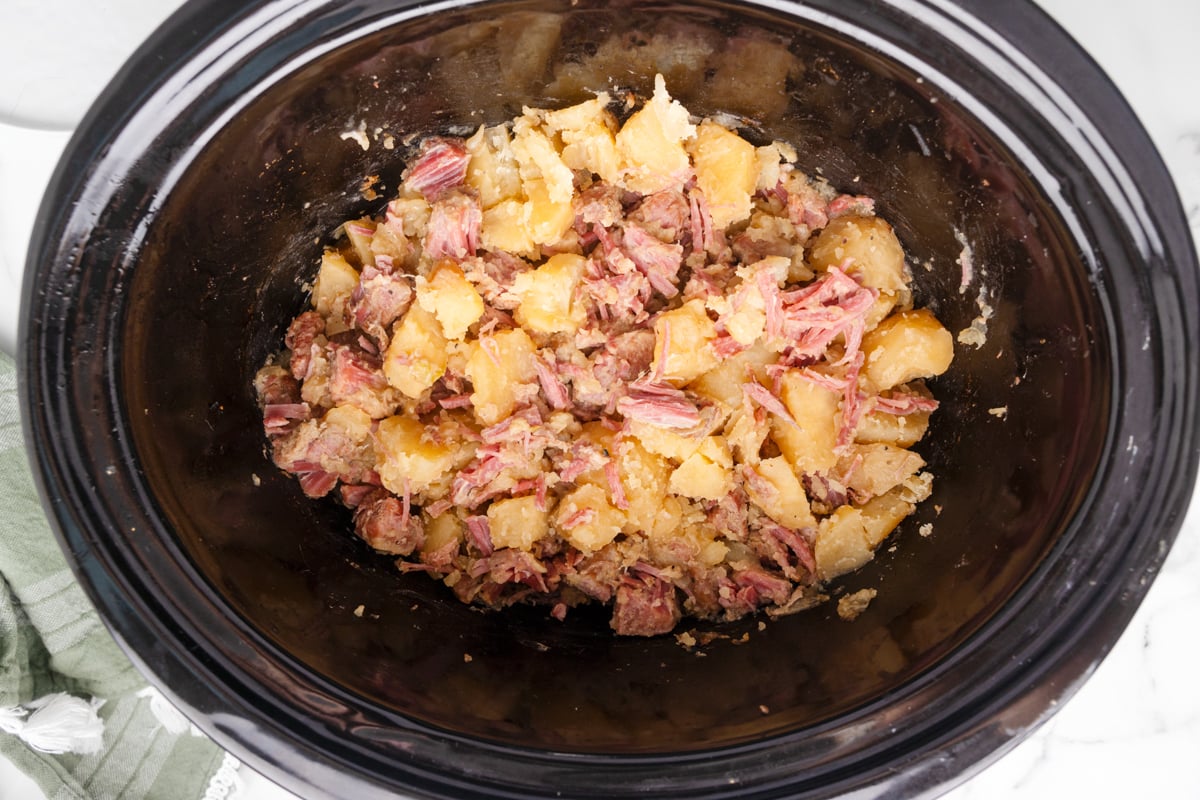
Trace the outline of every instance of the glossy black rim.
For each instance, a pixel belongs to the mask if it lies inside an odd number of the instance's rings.
[[[217,1],[188,3],[140,49],[84,120],[59,164],[36,222],[21,313],[21,373],[26,433],[49,514],[87,592],[143,671],[216,740],[280,783],[313,796],[381,797],[399,789],[427,797],[828,797],[857,791],[861,797],[934,796],[976,772],[1035,728],[1075,691],[1121,633],[1163,561],[1183,519],[1197,471],[1199,367],[1190,348],[1200,339],[1196,254],[1170,176],[1128,105],[1088,56],[1032,4],[903,0],[871,4],[869,20],[835,2],[760,4],[854,39],[915,70],[991,128],[1010,148],[1070,130],[1054,156],[1091,182],[1063,187],[1050,201],[1070,220],[1111,330],[1114,383],[1109,440],[1088,500],[1039,569],[996,616],[953,654],[888,697],[813,729],[740,746],[679,756],[607,756],[521,750],[457,736],[356,704],[354,696],[305,670],[241,620],[203,580],[157,516],[139,468],[119,397],[121,301],[89,315],[76,298],[111,294],[157,207],[154,193],[169,190],[173,163],[162,164],[164,188],[113,191],[125,141],[149,141],[160,122],[186,111],[213,119],[235,111],[244,93],[296,68],[292,53],[326,48],[361,31],[366,11],[344,4],[269,1],[249,6]],[[303,710],[308,703],[344,718],[357,734],[348,738],[313,723]],[[1097,531],[1110,531],[1116,546],[1081,559],[1071,546]],[[1024,164],[1043,188],[1057,185],[1056,161],[1030,155]],[[106,228],[106,219],[121,219],[122,204],[142,209],[143,226],[133,231]],[[262,674],[295,688],[291,699],[260,690]],[[1143,488],[1135,503],[1117,505],[1116,489],[1129,480]],[[436,7],[400,2],[388,20],[431,12]],[[372,737],[408,754],[402,760],[371,747]],[[119,547],[116,531],[146,534]],[[93,437],[91,413],[112,436]],[[978,75],[954,69],[964,61],[978,66]],[[942,685],[964,687],[946,699]]]

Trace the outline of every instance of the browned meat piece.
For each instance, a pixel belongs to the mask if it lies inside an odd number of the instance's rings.
[[[311,348],[316,337],[323,334],[325,330],[325,320],[318,312],[310,310],[302,313],[291,323],[285,337],[285,346],[291,351],[290,370],[295,379],[302,380],[307,377],[311,355]]]
[[[348,307],[348,312],[355,327],[371,336],[385,349],[389,340],[392,324],[408,310],[413,298],[413,291],[408,279],[404,276],[367,265],[361,272],[359,285],[353,290]]]
[[[329,384],[330,395],[334,405],[354,405],[376,419],[388,416],[394,409],[393,394],[384,375],[378,358],[361,350],[346,346],[336,346],[333,351],[332,368]]]
[[[661,242],[668,243],[677,243],[684,233],[690,230],[691,218],[691,207],[688,199],[683,193],[673,190],[666,190],[645,196],[635,209],[633,209],[628,217]]]
[[[625,577],[616,589],[613,614],[610,624],[613,630],[620,635],[641,636],[654,636],[671,631],[679,621],[681,614],[675,586],[655,576],[639,572]]]
[[[766,562],[775,564],[789,579],[797,582],[815,577],[816,567],[811,541],[801,532],[772,523],[768,523],[749,537],[747,541],[757,555]]]
[[[385,553],[407,556],[424,544],[425,532],[420,517],[413,515],[408,505],[401,500],[380,489],[374,498],[366,498],[356,509],[354,515],[355,532],[372,548]]]
[[[297,380],[286,370],[278,366],[269,366],[262,369],[256,374],[254,386],[260,406],[293,404],[301,402],[300,386]]]
[[[581,233],[587,232],[591,226],[596,225],[606,228],[613,227],[621,220],[623,213],[620,188],[607,183],[596,183],[572,199],[576,216],[576,229]]]

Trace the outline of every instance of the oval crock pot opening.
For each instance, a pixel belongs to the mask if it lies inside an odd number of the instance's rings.
[[[209,732],[258,758],[255,765],[296,786],[331,793],[334,777],[431,793],[527,796],[546,788],[639,792],[669,762],[677,795],[729,794],[767,783],[822,795],[896,774],[896,752],[911,758],[999,712],[1017,647],[1057,635],[1052,578],[1069,586],[1105,554],[1132,552],[1133,537],[1099,523],[1090,538],[1080,519],[1097,499],[1093,475],[1108,479],[1120,407],[1153,388],[1121,383],[1163,367],[1118,356],[1150,314],[1136,302],[1118,313],[1096,274],[1102,244],[1113,284],[1126,282],[1145,252],[1136,250],[1072,140],[1008,85],[938,34],[970,39],[927,8],[920,24],[890,5],[859,22],[829,3],[773,10],[720,3],[628,6],[524,2],[413,8],[232,9],[205,46],[226,56],[210,68],[181,56],[175,66],[193,79],[157,84],[122,129],[100,113],[86,122],[112,139],[77,145],[70,158],[86,163],[62,240],[88,244],[56,255],[41,313],[27,311],[32,349],[45,337],[45,358],[31,369],[42,387],[65,385],[69,391],[43,412],[72,436],[42,437],[59,525],[97,602],[145,667],[186,702]],[[933,386],[943,403],[922,451],[936,475],[935,494],[865,570],[838,583],[839,591],[876,586],[880,596],[857,622],[844,623],[827,607],[769,623],[704,627],[723,636],[697,654],[668,638],[614,639],[600,613],[575,613],[559,624],[535,608],[488,615],[464,607],[422,575],[403,576],[353,538],[343,509],[309,501],[267,459],[250,381],[302,304],[323,242],[340,220],[378,208],[358,192],[363,178],[378,173],[383,196],[398,183],[401,152],[342,138],[360,124],[395,134],[464,131],[511,117],[523,105],[561,105],[587,95],[512,65],[522,31],[553,23],[546,11],[562,14],[551,61],[578,62],[625,34],[616,83],[643,90],[651,71],[635,54],[658,36],[709,45],[699,70],[673,64],[668,86],[693,112],[743,115],[749,137],[795,143],[803,166],[844,189],[874,196],[910,251],[920,304],[930,304],[954,332],[986,321],[983,347],[958,346],[954,368]],[[763,92],[756,79],[718,97],[712,85],[726,40],[784,42],[788,55],[786,94]],[[977,277],[960,293],[962,237],[973,246]]]
[[[885,694],[959,644],[1008,598],[1056,538],[1087,488],[1104,435],[1109,392],[1104,335],[1079,262],[1059,221],[1012,156],[959,107],[878,56],[810,26],[766,27],[752,15],[714,8],[703,16],[589,9],[548,17],[524,5],[442,13],[416,26],[389,27],[344,43],[259,93],[194,156],[157,215],[131,281],[124,384],[139,463],[172,530],[213,587],[243,618],[314,672],[383,707],[449,730],[525,747],[601,752],[678,752],[732,744],[825,721]],[[753,138],[794,143],[803,168],[845,190],[877,197],[879,212],[896,225],[912,259],[918,305],[930,304],[955,333],[990,310],[983,347],[958,344],[953,368],[932,386],[943,404],[921,449],[936,477],[934,496],[896,533],[869,568],[839,583],[839,589],[873,585],[881,591],[868,612],[852,624],[839,620],[831,605],[767,624],[703,625],[724,637],[696,654],[667,636],[649,640],[613,638],[601,613],[575,613],[559,624],[538,608],[487,615],[459,606],[447,590],[419,573],[404,576],[350,535],[349,513],[332,503],[308,501],[265,457],[251,380],[302,305],[321,250],[338,221],[379,210],[398,181],[403,151],[386,149],[378,132],[368,151],[340,135],[360,124],[395,135],[465,132],[509,118],[523,105],[558,106],[591,96],[584,80],[546,81],[616,41],[647,51],[665,39],[703,54],[669,72],[669,87],[692,112],[741,114]],[[720,43],[727,35],[752,58],[754,48],[788,56],[786,88],[745,80],[738,95],[720,91]],[[511,63],[528,54],[511,32],[541,26],[559,31],[548,69],[521,71]],[[632,55],[613,82],[644,92],[661,63]],[[973,244],[976,276],[961,293],[960,236]],[[381,198],[368,202],[358,189],[366,176],[379,175]]]

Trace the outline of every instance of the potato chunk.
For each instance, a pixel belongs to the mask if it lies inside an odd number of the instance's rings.
[[[662,313],[655,322],[654,367],[662,366],[662,374],[665,379],[678,385],[686,384],[717,366],[719,362],[711,344],[716,337],[715,324],[708,317],[702,300],[694,299],[676,309]]]
[[[872,559],[875,550],[901,521],[915,510],[915,505],[903,498],[904,486],[872,499],[860,508],[848,505],[841,506],[833,514],[821,521],[814,546],[818,577],[822,580],[828,580],[857,569]]]
[[[576,299],[575,295],[587,262],[583,256],[570,253],[561,253],[553,256],[536,269],[518,274],[513,283],[512,291],[522,300],[514,315],[517,323],[532,333],[550,334],[563,332],[574,333],[586,320],[586,310]]]
[[[461,541],[464,537],[464,526],[460,519],[452,513],[444,513],[427,521],[425,532],[425,539],[420,549],[423,554],[435,552],[445,547],[455,540]]]
[[[529,189],[531,182],[538,181],[544,186],[547,199],[558,204],[570,204],[573,194],[573,175],[570,169],[564,164],[558,151],[549,137],[537,127],[533,119],[522,117],[515,124],[515,135],[511,145],[527,195],[532,199]]]
[[[580,486],[561,499],[554,516],[555,526],[563,537],[586,554],[600,549],[612,541],[621,531],[625,521],[624,514],[610,503],[607,493],[603,488],[591,484]]]
[[[843,268],[863,285],[889,293],[906,290],[906,273],[903,248],[891,227],[883,218],[846,216],[834,219],[823,229],[813,246],[810,257],[810,264],[816,271],[824,271],[832,266]],[[842,267],[848,258],[851,263]]]
[[[729,129],[711,121],[706,121],[697,126],[695,139],[689,144],[695,167],[698,187],[707,201],[714,227],[722,229],[748,218],[752,207],[751,198],[758,180],[759,164],[754,146]]]
[[[490,505],[487,511],[492,542],[496,548],[506,547],[529,550],[534,543],[545,536],[549,529],[549,515],[547,511],[538,510],[535,496],[520,497],[497,500]]]
[[[643,532],[654,533],[662,516],[663,503],[667,493],[672,468],[665,458],[650,452],[633,439],[624,439],[617,445],[616,458],[618,473],[627,502],[625,532],[630,533]]]
[[[655,81],[655,89],[651,100],[640,110],[628,119],[616,136],[617,150],[622,159],[626,186],[635,191],[646,194],[684,185],[691,173],[691,163],[683,142],[695,135],[695,126],[691,124],[687,110],[668,95],[663,77],[659,74]]]
[[[344,319],[344,311],[351,294],[359,282],[359,273],[335,250],[327,250],[323,253],[317,278],[314,284],[312,299],[314,309],[326,319],[326,331],[330,336],[347,329]]]
[[[839,464],[839,473],[848,474],[845,480],[846,487],[864,495],[875,496],[883,495],[915,474],[926,465],[922,457],[913,451],[884,444],[854,444]]]
[[[732,457],[728,446],[723,437],[716,436],[704,438],[698,449],[684,460],[682,464],[672,472],[669,487],[673,493],[695,499],[718,500],[728,494],[733,488]]]
[[[527,204],[521,199],[506,199],[483,211],[480,233],[480,244],[485,249],[495,251],[506,251],[522,256],[536,255],[538,247],[526,223],[528,216]]]
[[[888,444],[905,448],[910,447],[922,439],[929,425],[930,412],[925,411],[904,415],[891,414],[878,411],[874,411],[862,417],[855,432],[855,442],[869,444],[873,443]]]
[[[489,209],[504,200],[521,198],[521,180],[516,160],[512,152],[510,135],[507,126],[482,127],[464,143],[471,156],[465,183],[477,190],[482,209]]]
[[[863,338],[862,347],[865,356],[864,373],[878,391],[883,391],[919,378],[935,377],[946,371],[953,358],[953,337],[927,308],[896,313],[883,321]]]
[[[837,458],[835,451],[840,421],[839,411],[840,395],[802,377],[795,369],[783,374],[781,400],[795,422],[795,426],[772,414],[772,437],[787,460],[798,473],[826,472],[836,464]]]
[[[560,200],[552,192],[552,188],[540,179],[525,182],[525,190],[528,200],[524,213],[525,226],[533,242],[538,245],[553,245],[559,242],[570,228],[574,220],[574,209],[570,199]]]
[[[435,266],[427,277],[416,276],[416,299],[422,308],[436,317],[446,339],[463,340],[469,327],[481,317],[485,309],[483,301],[476,289],[465,277],[461,268],[452,261],[444,261]]]
[[[425,427],[416,419],[406,416],[396,415],[381,421],[376,432],[377,471],[385,488],[400,496],[427,491],[448,480],[463,458],[454,444],[434,441],[425,435]],[[469,450],[464,457],[470,458]]]
[[[616,147],[615,132],[617,128],[616,120],[606,108],[609,101],[608,95],[603,93],[594,99],[560,111],[546,112],[546,127],[557,132],[563,143],[561,155],[564,163],[572,170],[584,170],[597,175],[604,181],[615,183],[620,180],[621,159]]]
[[[474,390],[470,397],[476,417],[483,425],[494,425],[513,413],[520,387],[535,380],[536,374],[533,359],[536,347],[524,330],[518,328],[484,336],[471,344],[470,354],[465,365],[465,374],[471,380]]]
[[[716,366],[688,384],[689,390],[705,398],[721,404],[730,411],[741,407],[743,400],[743,387],[748,380],[761,379],[765,377],[766,372],[762,368],[778,360],[778,355],[760,342],[720,362]]]
[[[448,359],[447,349],[448,343],[436,318],[419,304],[414,303],[394,329],[393,336],[386,352],[382,369],[389,383],[410,398],[417,399],[444,374]]]
[[[747,495],[751,501],[779,524],[789,528],[797,529],[816,526],[816,520],[811,510],[804,488],[787,460],[781,456],[762,460],[752,468],[745,468],[753,473],[746,482]]]

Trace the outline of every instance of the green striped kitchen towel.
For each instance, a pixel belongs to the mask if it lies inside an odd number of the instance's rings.
[[[37,783],[49,800],[225,800],[238,792],[237,762],[186,722],[155,689],[150,688],[117,646],[71,573],[47,522],[33,482],[22,439],[15,368],[11,358],[0,351],[0,752]]]

